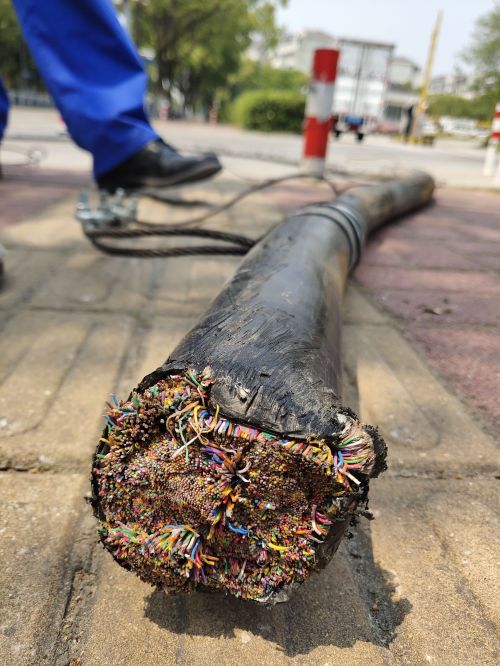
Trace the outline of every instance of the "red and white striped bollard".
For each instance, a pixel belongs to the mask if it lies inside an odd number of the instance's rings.
[[[483,172],[485,176],[493,176],[495,173],[495,167],[497,152],[497,147],[500,141],[500,103],[497,103],[495,109],[495,114],[492,123],[492,129],[490,139],[486,151],[484,167]],[[497,172],[495,179],[497,178],[498,174]]]
[[[312,79],[306,105],[306,115],[304,128],[303,168],[308,173],[319,176],[323,175],[329,135],[332,124],[332,108],[334,84],[336,78],[339,55],[339,51],[332,49],[317,49],[314,53],[312,72]]]

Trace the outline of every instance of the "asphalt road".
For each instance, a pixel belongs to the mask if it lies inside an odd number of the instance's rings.
[[[439,183],[466,188],[493,188],[493,180],[482,175],[484,151],[473,141],[439,140],[434,147],[412,146],[402,144],[388,137],[371,135],[361,145],[351,136],[345,136],[336,142],[333,138],[329,148],[328,164],[332,167],[355,173],[378,174],[400,169],[419,168],[432,173]],[[155,126],[164,138],[184,151],[213,150],[221,154],[225,166],[241,175],[267,177],[278,175],[294,169],[300,162],[302,140],[300,136],[285,134],[269,134],[244,130],[224,125],[215,126],[181,121],[158,121]],[[9,126],[2,150],[2,162],[7,163],[22,159],[20,152],[36,146],[43,154],[42,165],[51,168],[86,170],[91,168],[91,160],[85,152],[77,148],[64,133],[64,128],[56,111],[49,109],[32,109],[15,107],[12,111]]]

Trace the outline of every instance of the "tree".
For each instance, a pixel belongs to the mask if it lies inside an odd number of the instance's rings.
[[[155,53],[154,84],[159,92],[170,98],[173,90],[179,90],[188,105],[208,108],[217,98],[218,92],[226,85],[230,76],[239,70],[242,56],[252,41],[256,42],[258,50],[264,53],[275,45],[280,35],[275,20],[275,9],[278,4],[285,5],[288,0],[129,0],[133,16],[133,37],[138,47],[151,47]],[[0,0],[0,60],[2,72],[8,87],[26,87],[27,82],[33,87],[43,87],[35,66],[23,41],[11,4],[11,0]],[[123,3],[114,2],[123,9]]]
[[[152,47],[156,55],[157,78],[157,89],[170,97],[174,89],[180,90],[189,104],[211,105],[216,96],[217,90],[226,84],[230,75],[238,70],[242,55],[256,36],[260,36],[260,43],[266,48],[274,44],[278,34],[274,19],[275,2],[268,0],[150,0],[145,4],[135,4],[134,9],[134,37],[140,46]],[[279,0],[282,4],[287,0]]]
[[[435,117],[446,116],[466,118],[470,118],[470,109],[471,105],[469,100],[459,96],[451,94],[430,95],[428,111],[431,116]]]
[[[10,0],[0,0],[0,55],[1,73],[7,88],[22,88],[28,86],[36,88],[42,87],[41,80],[22,37]]]
[[[217,100],[219,107],[219,117],[224,121],[234,120],[233,109],[233,102],[243,94],[249,91],[286,91],[293,92],[299,95],[304,92],[308,82],[308,77],[300,71],[277,69],[266,63],[262,63],[251,59],[243,58],[238,71],[230,75],[224,88],[220,89],[217,94]]]
[[[268,64],[249,59],[243,59],[240,66],[239,70],[228,79],[228,86],[230,93],[232,99],[241,93],[247,90],[264,90],[268,89],[279,90],[294,90],[299,91],[307,85],[308,81],[308,76],[297,70],[277,69]]]
[[[474,81],[473,88],[478,94],[481,101],[481,106],[486,106],[491,119],[494,109],[495,103],[500,101],[500,4],[497,3],[492,11],[477,20],[470,45],[462,55],[465,62],[474,67]]]
[[[439,95],[430,95],[428,111],[432,117],[448,116],[458,118],[466,118],[481,121],[490,121],[492,116],[491,107],[491,98],[487,95],[482,95],[471,99],[467,99],[456,95],[448,94],[443,94]]]

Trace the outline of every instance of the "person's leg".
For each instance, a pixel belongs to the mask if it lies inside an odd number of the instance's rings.
[[[0,79],[0,144],[7,125],[9,104],[9,100],[1,78]],[[4,262],[3,258],[5,253],[4,247],[0,243],[0,281],[2,280],[2,276],[4,269]],[[0,162],[0,180],[2,177],[2,168]]]
[[[5,89],[1,77],[0,80],[0,143],[2,139],[7,125],[8,116],[9,102],[7,93]]]
[[[135,49],[128,35],[119,23],[110,0],[12,0],[24,35],[43,77],[66,123],[72,137],[78,145],[91,152],[94,158],[94,173],[97,178],[125,161],[158,136],[151,126],[145,113],[143,104],[146,87],[146,77]]]

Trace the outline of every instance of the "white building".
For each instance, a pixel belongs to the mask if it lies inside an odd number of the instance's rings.
[[[466,98],[471,98],[470,88],[472,83],[471,77],[461,73],[455,73],[455,74],[432,77],[429,86],[429,94],[448,94],[455,95]]]
[[[394,45],[357,39],[339,38],[338,43],[340,57],[334,95],[334,113],[345,114],[352,116],[361,116],[369,120],[370,125],[373,129],[383,114],[385,96],[387,87],[388,66],[392,56]]]
[[[321,48],[338,48],[338,41],[331,35],[321,31],[306,30],[295,34],[290,34],[285,36],[276,49],[270,60],[271,65],[279,69],[292,69],[301,71],[304,73],[309,74],[311,70],[312,56],[315,50]]]
[[[335,48],[340,50],[340,58],[335,86],[333,112],[340,115],[361,116],[370,120],[371,127],[375,126],[383,114],[385,92],[387,85],[388,64],[392,57],[394,45],[355,39],[337,38],[326,32],[307,30],[296,34],[287,36],[279,45],[270,61],[274,67],[284,69],[295,69],[310,74],[314,50],[320,48]]]
[[[418,103],[419,95],[416,89],[421,83],[421,69],[418,64],[408,58],[401,56],[394,56],[389,64],[388,75],[388,85],[386,91],[383,116],[378,129],[383,132],[392,133],[398,133],[408,123],[408,111]]]
[[[417,104],[419,99],[419,94],[403,86],[393,83],[389,83],[386,91],[383,116],[379,126],[379,131],[386,133],[399,133],[406,123],[408,119],[408,113],[409,109]]]
[[[417,87],[420,85],[421,69],[418,64],[405,57],[399,56],[394,56],[391,61],[389,66],[388,79],[390,83],[400,86],[406,86]]]
[[[393,55],[394,45],[355,39],[337,38],[326,32],[307,30],[286,37],[278,46],[270,61],[274,67],[282,69],[297,69],[309,75],[311,68],[313,52],[319,48],[338,48],[341,53],[335,88],[334,112],[357,114],[377,119],[379,130],[387,132],[398,132],[407,115],[408,109],[418,103],[418,93],[408,89],[408,84],[413,87],[420,85],[421,69],[418,64],[405,57]]]

